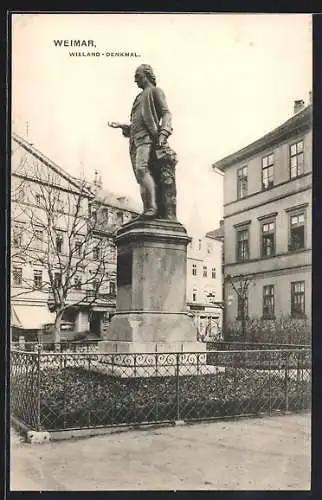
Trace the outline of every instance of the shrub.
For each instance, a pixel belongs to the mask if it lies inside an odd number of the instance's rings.
[[[248,318],[246,321],[246,334],[244,339],[241,326],[241,321],[231,322],[226,325],[224,337],[226,341],[231,341],[285,344],[311,344],[311,322],[307,319],[296,319],[289,317],[281,317],[274,320],[268,320],[260,318]]]

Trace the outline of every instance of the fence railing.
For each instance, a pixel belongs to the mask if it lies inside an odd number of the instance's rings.
[[[308,344],[287,344],[275,343],[253,342],[227,341],[211,341],[207,343],[207,349],[210,350],[268,350],[303,349],[309,349],[312,347]]]
[[[55,430],[114,426],[164,422],[204,420],[238,416],[265,414],[311,409],[311,351],[307,349],[223,351],[129,354],[118,353],[110,354],[93,353],[49,352],[39,348],[37,352],[23,351],[16,348],[11,351],[11,414],[34,430]]]
[[[87,341],[82,340],[81,342],[71,341],[66,341],[57,343],[51,342],[11,342],[11,350],[22,350],[26,352],[36,352],[40,349],[41,351],[48,352],[54,351],[57,352],[97,352],[100,340],[91,340]]]

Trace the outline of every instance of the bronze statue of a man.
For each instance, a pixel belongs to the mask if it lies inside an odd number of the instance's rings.
[[[107,122],[111,128],[121,128],[124,136],[129,138],[130,156],[136,179],[139,184],[144,209],[142,218],[157,218],[176,219],[176,196],[175,177],[176,153],[167,145],[167,140],[172,132],[171,116],[164,93],[156,84],[156,79],[152,67],[146,64],[142,64],[135,71],[135,82],[142,90],[134,100],[130,117],[130,125],[117,122]]]

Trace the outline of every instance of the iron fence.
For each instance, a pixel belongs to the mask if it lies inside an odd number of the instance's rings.
[[[11,350],[11,410],[13,415],[36,430],[57,430],[171,422],[178,420],[192,421],[281,412],[308,410],[311,405],[311,351],[307,349],[264,351],[222,351],[133,354],[113,353],[95,353],[49,352],[39,349],[35,352]]]
[[[99,340],[91,340],[87,341],[82,340],[81,342],[73,341],[66,341],[57,343],[51,342],[11,342],[11,349],[16,350],[22,350],[28,352],[38,352],[39,349],[46,352],[52,352],[50,351],[59,352],[66,352],[64,351],[73,352],[97,352],[98,350]]]
[[[251,342],[229,341],[212,341],[207,343],[207,350],[235,350],[269,350],[304,349],[309,349],[312,347],[308,344],[289,344],[257,342]]]

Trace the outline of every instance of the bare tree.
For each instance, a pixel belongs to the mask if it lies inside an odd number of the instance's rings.
[[[239,275],[231,276],[230,274],[226,276],[225,281],[230,284],[237,295],[239,303],[239,309],[241,324],[242,338],[244,342],[246,338],[246,328],[247,310],[248,292],[249,286],[252,281],[252,277],[249,275]]]
[[[38,274],[26,280],[24,288],[19,294],[40,290],[48,293],[48,308],[55,313],[54,332],[54,341],[59,343],[61,323],[64,314],[68,309],[83,306],[90,307],[96,300],[102,287],[106,286],[109,279],[107,273],[109,261],[112,261],[114,248],[106,234],[98,229],[96,214],[98,207],[93,200],[93,195],[84,180],[78,180],[46,165],[30,154],[26,168],[20,169],[19,178],[23,180],[26,193],[25,201],[20,204],[20,217],[23,221],[23,231],[26,244],[20,248],[20,257],[39,269]]]

